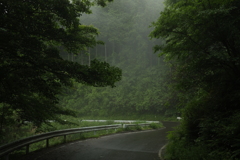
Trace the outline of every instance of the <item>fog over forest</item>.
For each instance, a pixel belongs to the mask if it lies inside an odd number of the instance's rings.
[[[156,21],[164,7],[162,0],[137,0],[133,1],[125,0],[120,0],[112,2],[105,7],[92,7],[92,14],[83,15],[80,20],[82,24],[92,25],[98,29],[100,34],[97,38],[105,43],[102,45],[98,45],[95,47],[88,49],[87,53],[72,57],[74,61],[87,65],[89,64],[89,59],[93,59],[95,58],[109,63],[122,69],[122,80],[116,84],[116,88],[101,88],[87,87],[80,84],[75,84],[75,90],[68,90],[66,95],[63,96],[61,103],[64,106],[68,106],[78,110],[81,116],[92,115],[103,117],[108,116],[112,117],[125,115],[138,117],[136,115],[141,116],[151,115],[160,116],[171,116],[177,113],[176,112],[173,106],[175,103],[174,99],[170,101],[167,101],[173,97],[168,95],[168,88],[167,88],[169,72],[169,67],[163,62],[163,58],[159,58],[157,54],[154,54],[153,46],[162,42],[160,41],[162,40],[150,39],[149,35],[152,29],[150,26],[153,21]],[[65,58],[69,58],[69,55],[65,55]]]
[[[166,147],[166,160],[226,160],[240,160],[239,142],[240,138],[240,75],[240,0],[90,0],[2,0],[0,4],[0,126],[0,144],[5,144],[32,135],[67,128],[81,127],[86,126],[81,119],[107,119],[156,120],[161,121],[182,119],[180,125],[168,135],[169,142]],[[160,122],[158,127],[162,127]]]

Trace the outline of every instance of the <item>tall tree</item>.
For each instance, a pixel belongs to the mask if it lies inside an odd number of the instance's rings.
[[[95,4],[103,6],[113,0],[97,0],[93,1],[87,0],[83,1],[79,0],[33,0],[2,0],[0,3],[0,72],[0,117],[1,131],[7,124],[12,119],[22,122],[26,120],[32,122],[38,126],[50,119],[54,119],[60,122],[64,122],[58,118],[57,114],[74,115],[72,111],[58,106],[58,100],[57,96],[61,91],[62,86],[72,86],[72,79],[80,83],[93,86],[114,86],[114,82],[121,80],[121,70],[115,67],[111,67],[108,63],[95,60],[91,61],[91,66],[84,65],[68,60],[64,60],[59,53],[63,50],[72,54],[77,54],[81,51],[94,46],[98,43],[95,38],[98,34],[97,29],[91,26],[81,25],[79,17],[84,13],[90,13],[90,7]]]
[[[237,148],[239,136],[239,121],[234,121],[240,114],[239,110],[240,72],[239,57],[240,59],[240,28],[239,13],[240,2],[236,0],[215,0],[211,1],[205,0],[197,0],[189,1],[185,0],[169,1],[168,5],[162,13],[158,21],[153,24],[154,30],[151,34],[152,37],[165,39],[166,43],[156,46],[155,49],[157,51],[161,50],[163,55],[170,59],[174,60],[177,65],[177,70],[176,78],[179,89],[184,93],[183,100],[185,107],[183,111],[184,119],[177,137],[172,138],[172,148],[176,144],[181,144],[181,147],[177,146],[175,150],[191,145],[198,147],[206,148],[205,153],[197,153],[202,155],[201,159],[239,159],[240,153]],[[181,157],[184,155],[178,154],[176,159],[189,159],[186,157]],[[228,132],[222,132],[222,130],[228,130]],[[172,159],[175,159],[173,154]]]

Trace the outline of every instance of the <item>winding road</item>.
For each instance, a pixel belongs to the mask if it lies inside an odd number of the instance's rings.
[[[65,144],[33,153],[30,154],[26,157],[23,158],[26,160],[159,160],[158,153],[161,147],[165,145],[167,141],[166,136],[168,131],[173,130],[171,129],[180,123],[172,122],[162,122],[166,128],[157,130],[152,130],[126,133],[116,134],[105,136],[99,138],[91,139]]]

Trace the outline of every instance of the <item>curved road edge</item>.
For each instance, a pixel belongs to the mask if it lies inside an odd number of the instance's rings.
[[[63,156],[60,158],[66,160],[65,156],[67,156],[69,160],[70,159],[77,159],[81,156],[86,159],[97,159],[94,157],[100,157],[101,158],[105,156],[107,157],[107,156],[113,153],[119,156],[121,158],[117,158],[118,160],[120,159],[122,160],[123,158],[122,154],[123,150],[115,150],[111,153],[112,152],[110,149],[110,153],[109,150],[109,147],[102,148],[98,146],[93,145],[91,145],[95,143],[93,141],[85,142],[83,141],[88,141],[89,139],[85,140],[79,140],[83,142],[78,146],[72,146],[75,145],[75,142],[69,142],[71,143],[70,148],[69,147],[67,151],[66,149],[61,149],[60,148],[64,147],[69,144],[63,144],[52,148],[44,149],[41,151],[37,153],[36,152],[25,157],[25,158],[30,159],[42,159],[46,158],[46,153],[48,153],[48,158],[49,160],[54,157],[55,158],[59,157],[60,152]],[[161,160],[164,147],[165,145],[166,147],[167,140],[162,140],[167,138],[166,137],[168,131],[172,131],[174,127],[178,125],[178,123],[174,122],[162,122],[164,127],[156,130],[162,130],[161,135],[161,136],[155,133],[152,133],[161,137],[162,137],[160,141],[162,141],[161,145],[158,144],[153,147],[155,151],[155,158],[153,159],[159,159],[159,156]],[[127,150],[126,150],[128,155],[130,152],[130,156],[133,156],[127,159],[129,159],[133,160],[136,156],[131,153],[138,151],[143,151],[143,147],[138,147],[142,145],[140,145],[137,143],[135,147],[139,149],[131,150],[133,149]],[[137,133],[153,131],[153,129],[149,130],[144,130],[135,132],[115,133],[116,136],[118,134],[120,135]],[[89,157],[90,154],[86,151],[91,150],[95,151],[94,150],[95,148],[96,154],[90,158]],[[92,139],[96,139],[102,143],[106,143],[108,142],[104,139],[106,138],[102,139],[99,137],[100,138],[94,138]],[[143,155],[146,153],[141,154],[142,157],[140,159],[144,159],[146,160],[146,156],[150,157],[148,156],[150,155]],[[110,137],[110,139],[113,134],[109,135],[101,136],[102,137]],[[83,148],[87,146],[87,150],[79,150],[79,148]],[[148,139],[144,139],[143,143],[147,143],[145,142],[149,140]],[[103,156],[102,152],[103,153],[106,152],[107,154]],[[102,150],[96,150],[96,148],[99,149],[99,148]],[[117,140],[117,142],[119,141],[123,142],[121,140]],[[62,151],[66,152],[67,153],[63,153]],[[114,144],[111,144],[110,142],[110,146]],[[148,147],[147,151],[149,149],[149,145]],[[128,149],[130,148],[132,147],[128,147]],[[160,150],[159,152],[159,148],[161,148]],[[78,151],[77,153],[76,155],[76,151]],[[141,133],[139,136],[142,135]],[[130,138],[133,137],[132,135]],[[57,151],[58,149],[61,150]],[[126,138],[126,136],[123,137]],[[67,152],[70,151],[69,153]],[[68,156],[71,155],[70,157]]]
[[[161,160],[165,160],[163,157],[163,152],[166,147],[168,143],[166,143],[159,151],[158,155],[160,159]],[[162,121],[160,122],[164,124],[165,123],[180,123],[178,122],[169,122],[171,121],[167,122],[162,122]],[[165,124],[164,127],[165,125],[165,129],[168,128],[168,126],[167,128]]]
[[[163,158],[163,154],[162,153],[165,148],[167,144],[165,144],[159,151],[159,156],[160,160],[166,160]]]

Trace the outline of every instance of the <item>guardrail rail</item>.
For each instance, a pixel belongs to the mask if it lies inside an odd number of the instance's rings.
[[[0,157],[5,157],[5,160],[9,160],[9,154],[14,151],[23,147],[26,147],[26,154],[30,153],[29,152],[29,146],[34,143],[41,141],[46,140],[46,147],[49,147],[49,140],[54,137],[64,136],[64,142],[66,142],[66,136],[72,134],[97,131],[103,130],[107,130],[114,129],[130,127],[137,126],[147,126],[151,124],[149,123],[143,123],[141,124],[121,124],[109,125],[99,126],[85,127],[79,128],[67,129],[55,131],[50,132],[36,135],[22,139],[0,146]]]

